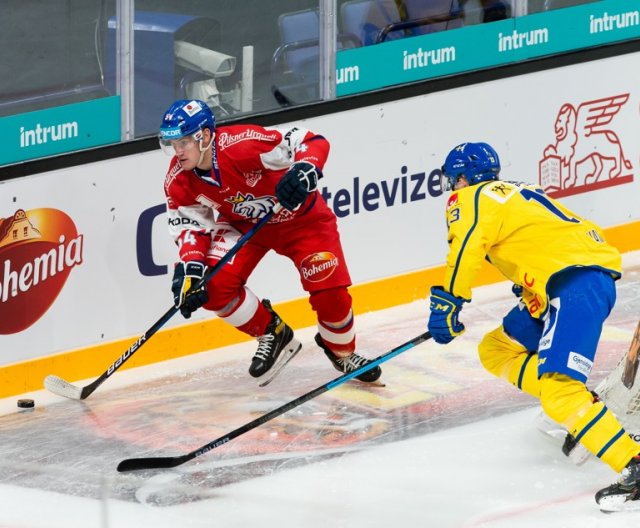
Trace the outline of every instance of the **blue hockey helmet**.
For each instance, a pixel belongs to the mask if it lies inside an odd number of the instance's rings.
[[[160,129],[159,139],[162,147],[169,146],[171,141],[188,136],[194,136],[196,140],[201,140],[202,136],[201,132],[204,128],[208,128],[213,133],[215,129],[215,118],[211,110],[205,102],[198,100],[177,100],[168,108],[163,117]]]
[[[450,151],[441,170],[443,174],[443,184],[444,190],[449,190],[454,189],[457,180],[459,176],[464,176],[470,185],[475,185],[479,183],[493,180],[497,180],[501,169],[499,158],[496,152],[489,144],[480,142],[476,143],[469,142],[460,144]]]

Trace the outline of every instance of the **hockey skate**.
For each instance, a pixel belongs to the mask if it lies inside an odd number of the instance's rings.
[[[606,513],[621,511],[633,511],[640,510],[640,454],[632,459],[622,472],[620,480],[616,483],[609,486],[597,492],[595,498],[601,510]]]
[[[536,418],[535,423],[536,429],[545,435],[545,437],[551,440],[555,443],[561,445],[562,453],[575,465],[580,466],[589,460],[593,455],[562,426],[558,424],[550,418],[541,410]]]
[[[258,337],[258,347],[248,371],[253,378],[261,378],[260,387],[264,386],[271,382],[282,369],[301,349],[301,343],[294,336],[293,330],[284,322],[272,308],[269,300],[264,299],[262,303],[272,315],[271,321],[267,327],[264,335]]]
[[[318,346],[322,349],[333,365],[337,370],[343,373],[349,373],[363,366],[368,360],[354,352],[351,355],[341,358],[337,356],[327,347],[319,333],[315,335],[315,340]],[[368,383],[376,382],[381,377],[381,370],[379,366],[376,366],[371,369],[355,377],[359,380]]]

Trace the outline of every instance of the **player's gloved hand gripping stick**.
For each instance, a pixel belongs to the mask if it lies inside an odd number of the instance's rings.
[[[456,337],[462,334],[465,330],[464,324],[459,321],[458,315],[461,310],[465,300],[445,291],[441,286],[433,286],[431,289],[430,304],[430,317],[428,323],[428,329],[435,341],[440,344],[446,344],[452,341]]]
[[[50,375],[45,378],[44,385],[48,390],[58,395],[77,400],[83,400],[91,394],[132,356],[138,349],[173,317],[182,308],[174,305],[124,352],[115,362],[111,364],[101,376],[85,387],[78,387],[55,375]],[[283,208],[280,204],[276,204],[268,213],[263,216],[255,226],[239,238],[237,242],[204,276],[193,288],[197,290],[210,279],[276,214]]]
[[[207,264],[197,261],[191,261],[189,262],[180,262],[176,265],[172,282],[172,289],[175,304],[180,310],[183,316],[188,319],[194,311],[203,306],[208,300],[208,292],[206,286],[206,281],[202,280],[206,276]]]
[[[292,211],[297,209],[306,199],[309,193],[314,192],[318,186],[318,180],[323,177],[321,170],[310,163],[306,162],[295,162],[278,183],[276,187],[276,195],[280,204],[287,209]]]

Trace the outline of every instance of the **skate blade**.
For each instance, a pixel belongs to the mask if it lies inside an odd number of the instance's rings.
[[[552,420],[541,410],[535,419],[535,428],[547,438],[560,445],[563,443],[567,435],[567,430]]]
[[[598,504],[602,512],[608,514],[617,512],[638,511],[640,510],[640,500],[635,500],[627,501],[627,495],[622,494],[620,495],[613,495],[601,498]]]
[[[569,453],[568,458],[577,466],[581,466],[590,459],[593,455],[581,444],[577,444]]]
[[[298,340],[294,338],[289,343],[285,349],[280,354],[278,358],[270,370],[259,379],[259,387],[265,387],[275,379],[280,372],[302,348],[302,344]]]

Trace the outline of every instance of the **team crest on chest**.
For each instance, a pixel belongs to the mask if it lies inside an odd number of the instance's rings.
[[[233,212],[236,214],[252,220],[260,218],[271,210],[275,204],[275,199],[271,196],[256,197],[249,193],[245,194],[239,192],[234,196],[228,198],[225,200],[233,205]]]
[[[260,170],[257,170],[243,173],[246,182],[249,187],[253,187],[258,183],[262,176],[262,171]]]

